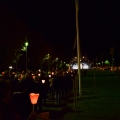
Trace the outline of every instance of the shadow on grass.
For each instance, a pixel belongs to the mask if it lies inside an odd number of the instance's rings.
[[[64,108],[60,111],[49,110],[45,111],[43,112],[45,112],[49,111],[50,113],[50,117],[48,118],[55,120],[62,119],[64,115],[66,115],[68,113],[75,113],[75,110],[71,108],[66,107]],[[82,111],[81,110],[77,110],[76,113],[81,113]]]
[[[82,101],[88,99],[99,99],[101,97],[93,96],[89,96],[87,97],[77,98],[77,101]],[[69,103],[74,103],[74,97],[73,99],[70,99],[66,102]]]
[[[98,92],[94,91],[89,91],[85,92],[82,92],[82,95],[94,95]]]

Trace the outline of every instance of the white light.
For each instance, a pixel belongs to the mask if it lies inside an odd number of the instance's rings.
[[[38,74],[39,78],[41,75],[42,74]]]
[[[89,69],[89,65],[85,63],[81,63],[80,65],[80,69]],[[78,69],[78,67],[77,63],[73,65],[72,68],[72,69],[76,69],[74,70]]]
[[[42,83],[45,83],[45,80],[42,80]]]
[[[48,76],[51,77],[51,75]]]
[[[12,69],[12,66],[9,66],[9,69]]]

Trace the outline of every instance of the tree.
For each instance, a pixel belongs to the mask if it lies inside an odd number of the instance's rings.
[[[0,2],[0,13],[1,17],[0,22],[1,26],[0,24],[0,39],[1,43],[0,48],[0,69],[7,69],[9,65],[15,58],[16,49],[21,49],[21,46],[24,42],[25,34],[26,36],[27,27],[25,23],[17,17],[15,13],[2,2]]]

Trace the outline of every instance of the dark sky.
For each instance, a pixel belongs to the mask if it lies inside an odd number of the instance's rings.
[[[27,1],[23,0],[11,0],[7,1],[7,0],[4,2],[15,12],[18,17],[25,21],[25,22],[29,27],[29,29],[31,29],[35,30],[41,34],[43,35],[45,41],[49,42],[56,45],[57,44],[61,49],[65,48],[66,54],[71,54],[72,56],[72,52],[75,36],[76,36],[75,19],[75,9],[74,0],[56,0],[56,2],[52,0],[31,0]],[[91,58],[102,55],[101,54],[101,53],[105,54],[109,54],[110,48],[110,47],[114,46],[115,48],[115,53],[119,55],[120,47],[120,3],[116,0],[80,0],[79,3],[79,22],[80,36],[81,50],[83,55],[87,54]],[[60,50],[59,48],[58,51]]]

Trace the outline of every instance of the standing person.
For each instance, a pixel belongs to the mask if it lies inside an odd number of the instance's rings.
[[[42,72],[41,74],[40,81],[42,83],[42,87],[41,92],[42,90],[42,95],[41,95],[44,102],[44,105],[46,105],[47,93],[48,93],[49,83],[49,77],[48,76],[44,76],[46,75]],[[45,82],[44,83],[42,82],[44,79]]]
[[[53,83],[53,87],[55,91],[55,103],[59,104],[60,102],[60,97],[61,83],[61,74],[63,73],[59,72],[60,73],[56,72],[55,77]]]
[[[32,106],[29,95],[26,93],[27,89],[27,86],[26,81],[24,81],[20,82],[17,86],[17,91],[14,92],[11,97],[10,102],[14,107],[19,115],[22,119],[28,118],[32,110]]]
[[[36,84],[36,89],[37,91],[35,92],[39,93],[38,103],[36,104],[38,104],[38,108],[39,108],[38,112],[42,112],[42,80],[41,82],[42,73],[40,77],[38,77],[38,82]],[[38,75],[38,74],[37,73],[37,75]]]
[[[10,94],[11,90],[11,86],[9,82],[2,79],[0,81],[0,120],[22,120],[18,114],[17,113],[13,106],[9,103]],[[32,120],[36,118],[38,116],[33,112],[32,112],[28,119],[28,120]]]
[[[30,72],[26,74],[26,76],[25,80],[27,84],[27,89],[28,91],[27,90],[28,94],[33,93],[36,91],[35,82],[32,76],[32,73]]]

